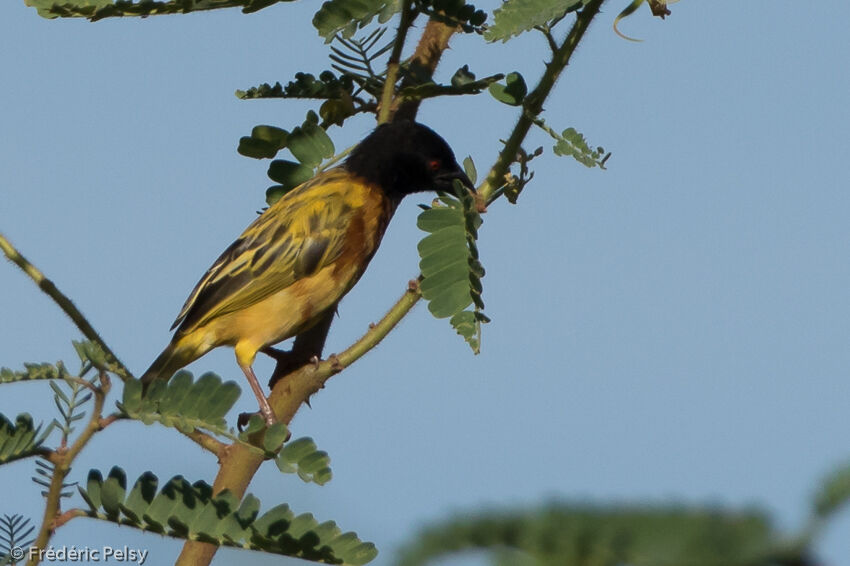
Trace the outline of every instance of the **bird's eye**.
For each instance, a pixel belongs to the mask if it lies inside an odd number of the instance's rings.
[[[433,159],[428,162],[428,164],[429,168],[433,171],[435,172],[440,170],[441,166],[441,161],[438,159]]]

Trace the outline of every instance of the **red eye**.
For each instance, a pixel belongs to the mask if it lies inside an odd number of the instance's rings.
[[[434,159],[429,161],[428,165],[431,170],[435,172],[438,171],[441,167],[441,161],[437,159]]]

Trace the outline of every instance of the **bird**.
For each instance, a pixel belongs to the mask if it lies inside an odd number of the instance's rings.
[[[258,351],[273,355],[272,345],[308,332],[316,326],[329,325],[337,304],[360,279],[378,248],[388,224],[398,204],[408,194],[432,190],[452,192],[455,179],[474,192],[473,184],[458,163],[448,143],[429,127],[415,121],[397,121],[379,125],[356,146],[341,165],[323,171],[288,192],[258,216],[218,258],[194,287],[170,330],[177,329],[168,345],[140,378],[145,388],[156,380],[169,380],[177,371],[217,347],[230,346],[259,403],[260,413],[270,427],[276,419],[252,367]]]

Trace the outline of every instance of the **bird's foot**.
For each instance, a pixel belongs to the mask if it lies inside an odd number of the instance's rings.
[[[248,425],[252,417],[258,415],[262,417],[265,422],[267,427],[270,427],[277,422],[273,415],[264,415],[263,411],[262,410],[255,412],[246,412],[240,413],[237,417],[237,429],[240,433],[243,432]]]
[[[240,413],[237,417],[237,430],[242,433],[248,425],[252,417],[258,415],[262,417],[265,422],[267,427],[270,427],[277,422],[273,414],[267,414],[261,407],[260,410],[256,412],[246,412]]]
[[[238,414],[237,421],[237,428],[240,433],[243,432],[245,428],[248,424],[251,418],[255,415],[259,414],[258,412],[252,413],[244,412]]]

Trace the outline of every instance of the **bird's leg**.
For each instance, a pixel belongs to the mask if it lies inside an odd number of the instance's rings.
[[[315,363],[320,360],[331,323],[336,312],[336,306],[333,306],[322,314],[318,321],[310,328],[297,336],[290,351],[284,351],[269,347],[263,348],[261,352],[275,359],[277,363],[269,382],[269,387],[273,389],[276,383],[283,377],[308,363]]]
[[[251,366],[240,366],[244,373],[258,401],[260,414],[262,415],[268,426],[272,426],[276,421],[275,416],[261,387]]]

